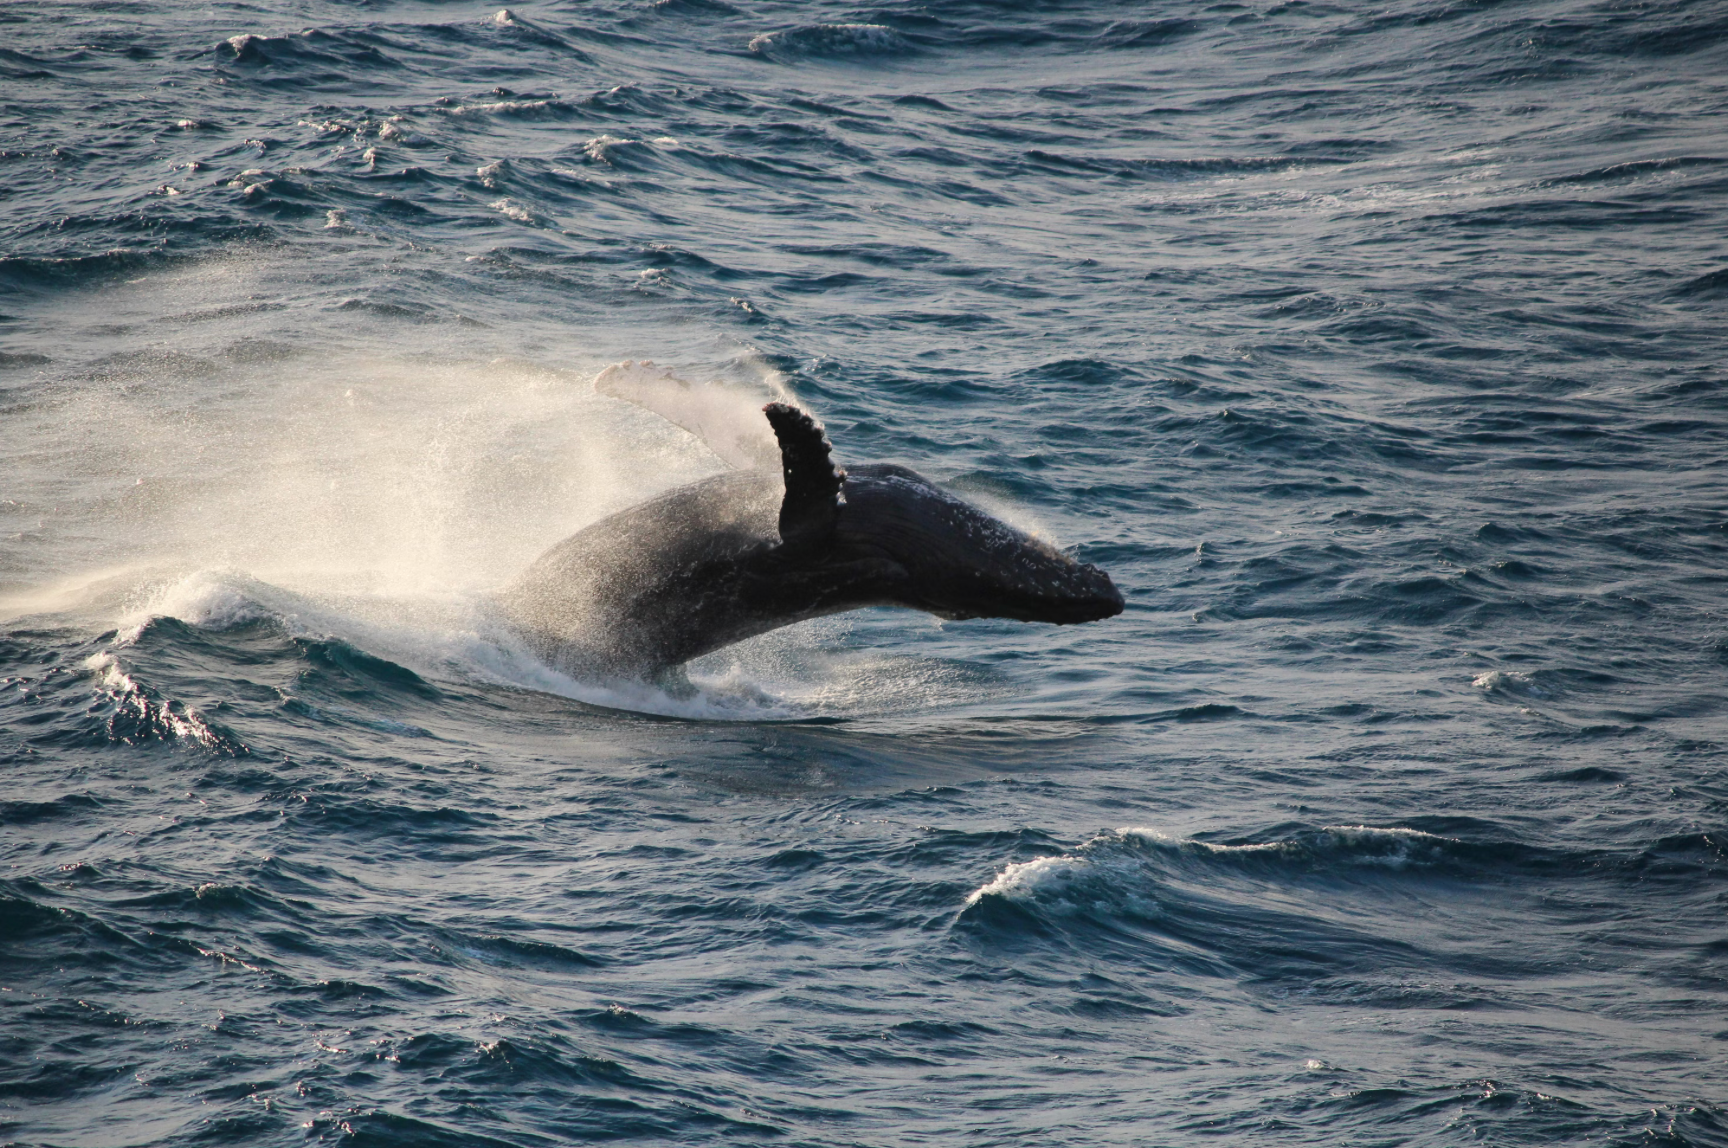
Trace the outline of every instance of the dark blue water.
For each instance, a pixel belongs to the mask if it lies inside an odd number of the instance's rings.
[[[843,4],[602,0],[492,9],[454,3],[15,3],[0,11],[0,1141],[14,1145],[739,1143],[1728,1145],[1728,367],[1728,7],[1716,2],[1062,3]],[[755,402],[789,394],[824,418],[842,462],[903,462],[1109,569],[1129,600],[1123,617],[1067,629],[873,611],[793,628],[702,660],[694,700],[565,677],[539,664],[492,621],[488,595],[585,522],[721,468],[697,439],[591,385],[628,358]]]

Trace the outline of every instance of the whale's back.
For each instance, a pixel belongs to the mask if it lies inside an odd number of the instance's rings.
[[[543,553],[499,599],[510,621],[542,659],[572,672],[633,676],[686,660],[702,651],[690,652],[694,627],[668,628],[663,621],[673,615],[696,621],[710,601],[715,612],[729,611],[737,589],[731,582],[750,554],[765,551],[779,542],[777,523],[783,492],[781,476],[771,469],[724,473],[677,489],[588,526]]]

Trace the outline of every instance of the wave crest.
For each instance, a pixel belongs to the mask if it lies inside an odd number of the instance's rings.
[[[780,58],[875,56],[901,53],[911,48],[910,43],[895,30],[884,25],[861,23],[807,25],[755,36],[748,44],[749,51],[759,55]]]

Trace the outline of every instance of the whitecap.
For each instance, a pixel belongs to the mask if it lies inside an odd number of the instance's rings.
[[[1316,851],[1330,852],[1352,864],[1398,869],[1417,864],[1430,864],[1443,860],[1449,849],[1461,844],[1460,840],[1403,827],[1331,826],[1323,828],[1315,843]]]
[[[1153,895],[1156,878],[1145,860],[1125,845],[1121,831],[1101,834],[1082,844],[1072,853],[1009,864],[967,897],[964,905],[972,907],[987,897],[998,897],[1063,916],[1129,914],[1144,918],[1161,916],[1163,910]]]
[[[87,658],[83,666],[97,678],[98,694],[106,698],[113,707],[108,719],[109,735],[125,742],[140,737],[188,741],[208,749],[233,751],[240,748],[205,723],[193,708],[154,697],[123,668],[113,653],[104,651]],[[129,726],[133,732],[122,733]]]
[[[1406,827],[1349,826],[1328,826],[1296,837],[1270,842],[1238,844],[1217,844],[1169,834],[1153,828],[1123,827],[1117,830],[1121,837],[1192,856],[1223,860],[1263,856],[1310,862],[1323,861],[1398,869],[1412,864],[1431,863],[1442,859],[1449,848],[1462,844],[1458,840]]]
[[[611,152],[615,149],[640,143],[636,139],[615,137],[608,134],[603,134],[585,142],[582,148],[583,152],[596,162],[611,163]]]
[[[1000,896],[1015,900],[1021,900],[1036,896],[1042,890],[1071,887],[1074,881],[1085,873],[1086,860],[1075,856],[1056,856],[1009,864],[991,880],[968,895],[965,903],[970,906],[986,896]]]
[[[543,110],[553,106],[557,101],[548,99],[515,100],[506,99],[502,100],[463,104],[441,109],[447,115],[460,117],[475,114],[508,114]]]
[[[488,206],[509,218],[524,223],[532,223],[536,218],[533,211],[516,200],[509,197],[505,197],[492,202]]]
[[[1487,693],[1499,693],[1538,698],[1544,698],[1550,696],[1548,692],[1540,688],[1529,675],[1516,671],[1491,670],[1478,675],[1472,682],[1473,687]]]
[[[884,55],[907,50],[911,46],[897,31],[885,25],[862,23],[808,25],[754,36],[748,43],[748,51],[760,55],[787,57]]]

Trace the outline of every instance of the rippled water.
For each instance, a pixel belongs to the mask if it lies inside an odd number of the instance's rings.
[[[1719,3],[1029,4],[544,3],[503,11],[450,3],[17,3],[0,12],[0,938],[0,1140],[15,1144],[749,1142],[792,1144],[1728,1144],[1728,782],[1728,381],[1721,355],[1728,259],[1728,9]],[[760,399],[790,393],[825,419],[842,462],[900,461],[1110,569],[1129,600],[1123,617],[1067,629],[872,611],[793,628],[702,660],[694,700],[559,676],[494,625],[487,595],[580,525],[721,466],[681,430],[592,389],[598,370],[629,358]]]

